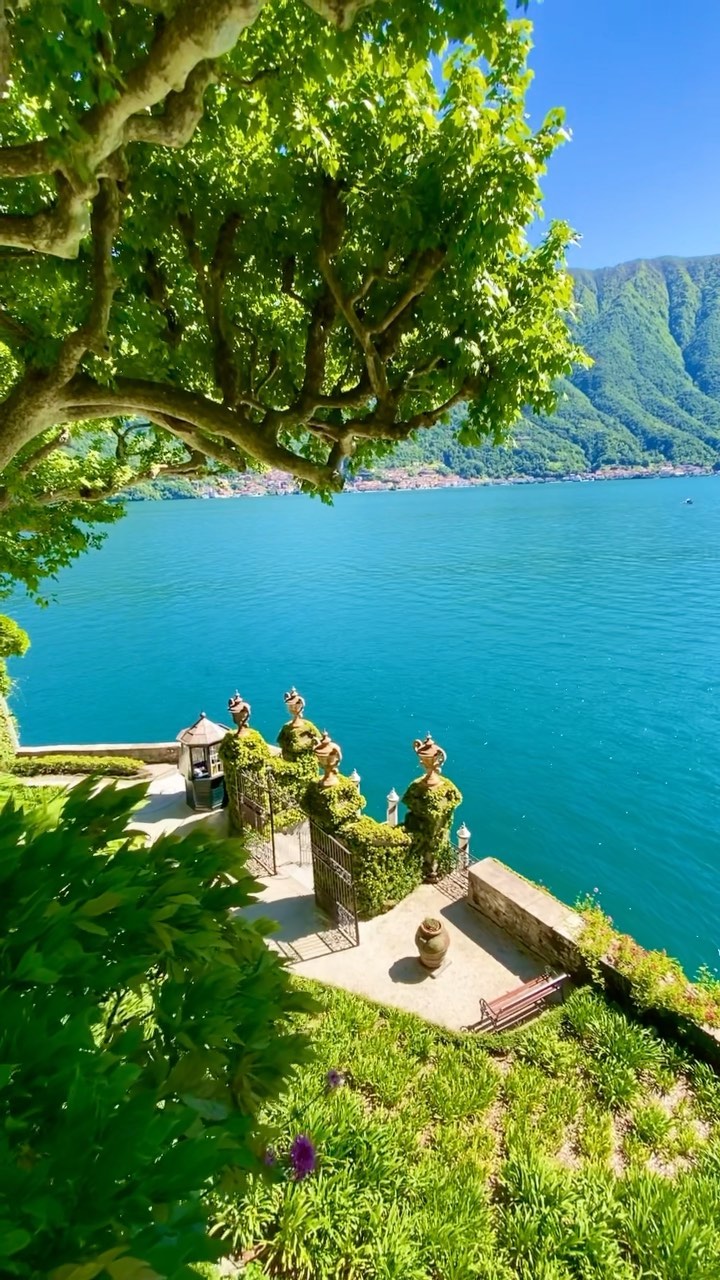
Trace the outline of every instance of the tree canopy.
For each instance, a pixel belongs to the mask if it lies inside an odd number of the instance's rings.
[[[4,343],[0,414],[0,570],[32,589],[96,537],[83,520],[113,518],[101,501],[139,478],[268,465],[288,471],[310,490],[326,493],[341,487],[345,474],[465,403],[464,440],[504,439],[525,404],[540,413],[553,407],[555,382],[579,355],[566,327],[573,291],[562,261],[571,230],[556,222],[533,248],[525,232],[540,210],[540,180],[550,155],[566,135],[558,110],[533,132],[525,116],[530,25],[509,17],[501,0],[363,4],[338,0],[107,4],[104,0],[5,5],[2,39],[5,95],[0,105],[0,341]]]

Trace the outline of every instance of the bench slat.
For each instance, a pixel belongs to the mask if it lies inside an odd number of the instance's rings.
[[[552,996],[561,992],[564,985],[568,980],[568,974],[558,974],[553,976],[542,975],[490,1002],[480,999],[480,1019],[473,1029],[478,1030],[492,1029],[496,1031],[504,1029],[522,1020],[535,1009],[543,1009],[549,1002]]]

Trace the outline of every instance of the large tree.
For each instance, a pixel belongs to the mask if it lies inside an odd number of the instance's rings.
[[[558,111],[533,132],[525,115],[530,24],[508,18],[503,0],[349,0],[204,0],[110,3],[106,0],[1,3],[0,199],[0,342],[4,345],[0,413],[0,576],[20,578],[31,588],[93,539],[81,517],[111,518],[101,500],[135,480],[167,471],[193,473],[208,465],[241,469],[260,464],[283,469],[321,494],[340,487],[349,467],[358,466],[464,402],[464,439],[505,438],[525,404],[543,412],[553,408],[553,385],[578,354],[566,330],[572,290],[562,260],[570,229],[554,223],[534,248],[525,234],[540,210],[540,179],[549,156],[565,135]]]

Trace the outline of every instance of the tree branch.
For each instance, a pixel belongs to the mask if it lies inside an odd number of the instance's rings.
[[[416,269],[406,290],[396,304],[389,310],[381,321],[366,327],[369,334],[384,334],[414,301],[418,297],[424,293],[432,279],[444,262],[446,255],[446,250],[442,248],[426,249],[420,256]]]
[[[120,204],[117,184],[112,178],[100,179],[98,194],[93,202],[91,222],[92,240],[92,298],[88,321],[64,340],[58,360],[50,375],[52,385],[60,386],[74,375],[83,356],[88,350],[103,358],[108,354],[107,331],[112,303],[117,283],[113,270],[112,250],[120,219]]]
[[[238,410],[233,410],[197,394],[162,384],[130,379],[117,379],[113,388],[101,387],[83,374],[72,379],[63,390],[63,408],[58,410],[56,421],[82,421],[96,416],[100,406],[105,414],[117,416],[143,415],[184,439],[188,432],[207,433],[218,447],[224,447],[228,441],[250,456],[270,466],[284,471],[317,487],[336,487],[337,479],[328,467],[308,460],[279,444]],[[194,442],[195,447],[205,451],[204,443]],[[215,456],[209,447],[206,452]]]
[[[160,115],[142,115],[132,116],[125,125],[124,138],[125,143],[140,142],[163,145],[175,148],[183,147],[190,141],[203,115],[205,91],[217,78],[212,64],[207,60],[198,64],[190,74],[183,89],[178,92],[171,92],[166,99],[164,112]]]

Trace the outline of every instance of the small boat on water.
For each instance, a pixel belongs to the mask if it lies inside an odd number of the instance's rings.
[[[684,505],[693,505],[695,501],[691,498],[687,498],[689,499],[684,500]]]

